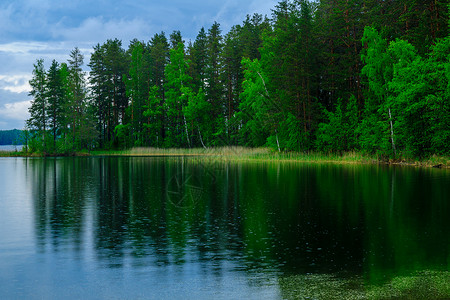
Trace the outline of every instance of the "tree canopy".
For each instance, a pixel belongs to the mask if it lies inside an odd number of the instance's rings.
[[[389,157],[409,156],[420,157],[435,154],[449,154],[450,149],[450,67],[449,8],[444,1],[319,0],[284,0],[275,5],[271,17],[253,14],[224,34],[219,23],[214,22],[209,29],[201,28],[194,41],[184,41],[181,31],[175,31],[168,36],[163,32],[155,34],[149,41],[132,40],[126,50],[117,38],[95,46],[88,66],[90,70],[87,77],[83,69],[83,55],[77,48],[72,51],[68,63],[53,62],[49,69],[45,70],[43,60],[38,59],[34,67],[30,94],[33,98],[27,127],[32,133],[34,149],[44,152],[67,152],[96,147],[105,149],[143,146],[162,147],[207,147],[224,145],[269,146],[278,151],[317,151],[336,152],[357,150]]]

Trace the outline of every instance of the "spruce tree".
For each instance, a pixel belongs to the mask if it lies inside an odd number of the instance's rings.
[[[48,104],[48,114],[49,130],[51,131],[53,140],[53,152],[57,151],[56,146],[56,142],[58,138],[62,131],[64,124],[64,92],[61,77],[59,64],[54,59],[47,73],[46,84],[46,96]]]

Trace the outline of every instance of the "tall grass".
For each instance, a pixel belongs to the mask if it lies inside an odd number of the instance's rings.
[[[24,152],[20,151],[12,151],[4,150],[0,150],[0,157],[15,157],[26,156]]]
[[[356,152],[349,152],[341,154],[330,153],[326,154],[318,152],[301,153],[297,152],[276,152],[268,148],[252,148],[237,146],[226,146],[228,147],[202,148],[182,149],[170,148],[172,149],[154,148],[133,148],[128,150],[116,151],[93,151],[91,155],[126,156],[188,156],[211,157],[220,158],[226,160],[230,160],[249,161],[253,160],[276,161],[316,162],[331,163],[368,163],[377,162],[376,158]]]
[[[318,162],[329,163],[369,163],[378,161],[374,158],[357,152],[349,152],[341,154],[333,153],[310,152],[306,153],[300,152],[276,152],[269,155],[265,155],[258,157],[254,157],[252,158],[270,159],[268,160],[285,161],[310,162],[320,163]]]
[[[377,156],[355,151],[341,153],[305,152],[278,152],[268,148],[251,148],[239,146],[227,146],[225,147],[199,148],[171,148],[167,149],[163,148],[150,148],[140,147],[124,150],[91,151],[89,155],[98,156],[162,156],[166,157],[175,156],[188,156],[206,160],[259,161],[273,161],[292,162],[315,163],[356,164],[372,164],[377,163],[400,164],[424,167],[438,166],[444,168],[450,168],[450,157],[440,156],[431,156],[430,158],[423,160],[406,159],[388,160]],[[3,155],[6,156],[14,156],[12,155]]]
[[[97,155],[110,155],[133,156],[214,156],[237,157],[254,155],[265,154],[269,154],[269,150],[265,148],[248,148],[236,146],[228,146],[228,147],[202,148],[171,148],[167,149],[161,148],[146,148],[142,147],[119,151],[93,151],[92,154]]]

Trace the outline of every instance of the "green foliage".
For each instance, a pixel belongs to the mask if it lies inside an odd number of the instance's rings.
[[[187,90],[184,92],[188,93],[188,104],[183,108],[183,112],[187,120],[188,124],[190,124],[190,130],[193,141],[196,146],[200,144],[205,148],[205,144],[209,144],[208,139],[211,135],[210,121],[211,119],[209,113],[211,109],[211,105],[206,100],[205,94],[201,88],[197,94],[192,91]]]
[[[30,117],[27,121],[27,127],[32,130],[36,130],[40,134],[42,135],[42,140],[44,140],[47,128],[47,111],[48,103],[47,103],[45,87],[46,83],[46,78],[43,59],[39,59],[34,66],[33,73],[33,78],[29,82],[31,89],[29,95],[33,97],[30,108],[29,109]]]
[[[122,42],[116,39],[95,46],[89,64],[89,85],[85,80],[82,53],[76,48],[71,54],[68,63],[53,62],[48,71],[44,70],[43,60],[38,60],[34,66],[30,94],[33,98],[27,127],[32,131],[32,148],[43,153],[71,153],[87,148],[127,148],[137,146],[168,147],[199,147],[241,145],[256,147],[269,146],[274,150],[308,152],[316,150],[339,153],[358,150],[387,157],[429,156],[435,153],[444,155],[450,153],[450,80],[448,24],[448,8],[440,1],[410,1],[407,6],[401,1],[344,1],[324,0],[313,2],[302,0],[283,0],[275,6],[270,21],[260,15],[247,16],[241,25],[233,25],[228,33],[223,34],[220,25],[215,21],[208,30],[201,29],[193,43],[184,44],[180,31],[174,31],[168,40],[164,32],[155,35],[147,42],[132,40],[127,50],[122,48]]]
[[[302,127],[302,123],[291,113],[288,113],[286,120],[282,121],[280,125],[280,130],[279,139],[280,149],[287,151],[303,151],[310,148],[309,141],[309,133],[307,132],[305,133]],[[274,138],[272,135],[268,140],[269,141]],[[278,137],[275,135],[275,139]]]
[[[186,121],[186,117],[182,110],[188,105],[188,100],[193,91],[189,85],[189,84],[192,79],[187,73],[188,67],[188,62],[185,58],[185,51],[183,43],[179,43],[177,47],[170,50],[170,62],[166,67],[166,79],[167,81],[165,87],[167,91],[165,97],[168,119],[170,123],[167,124],[168,130],[167,131],[168,135],[166,141],[166,145],[170,147],[191,147],[190,139]]]
[[[147,138],[149,146],[160,147],[161,145],[162,139],[160,136],[160,130],[162,126],[163,108],[160,104],[162,102],[158,95],[159,95],[159,89],[156,85],[150,88],[148,100],[148,104],[144,106],[143,116],[145,117],[147,122],[143,124],[146,131]]]
[[[32,104],[29,110],[31,116],[27,121],[27,126],[31,133],[28,145],[29,151],[42,154],[71,153],[84,148],[92,148],[97,137],[97,133],[94,127],[94,116],[86,96],[85,74],[82,70],[83,56],[77,47],[71,53],[68,65],[64,63],[60,65],[54,60],[48,71],[44,69],[43,60],[38,60],[33,71],[33,77],[30,81],[33,90],[29,94],[33,97]]]
[[[53,138],[53,142],[51,152],[56,152],[56,142],[59,135],[61,135],[64,129],[65,122],[64,117],[64,107],[66,98],[64,92],[65,92],[63,87],[59,64],[54,60],[47,73],[46,84],[46,96],[48,104],[48,112],[49,129],[51,133]]]
[[[378,106],[367,102],[362,115],[362,119],[357,128],[356,132],[358,136],[358,144],[360,149],[367,153],[379,155],[383,157],[389,157],[392,153],[392,145],[389,139],[389,124],[386,120],[388,117],[387,113],[383,113],[378,110]]]
[[[25,142],[22,140],[23,131],[15,129],[13,130],[0,130],[0,145],[19,145]]]
[[[119,124],[120,120],[126,119],[125,112],[128,105],[128,101],[125,84],[123,76],[128,73],[128,63],[126,53],[122,46],[122,42],[116,39],[112,40],[108,40],[103,45],[97,44],[94,49],[89,65],[91,69],[90,76],[90,81],[93,104],[96,120],[96,129],[100,134],[100,140],[99,142],[102,147],[108,144],[112,144],[115,140],[114,132],[115,126]]]
[[[137,146],[144,146],[146,143],[144,135],[144,125],[146,122],[143,112],[145,108],[145,105],[149,96],[148,83],[148,73],[145,67],[144,54],[144,47],[142,43],[138,42],[133,44],[131,58],[129,69],[129,76],[123,79],[126,86],[126,94],[130,102],[130,106],[126,110],[126,116],[130,126],[130,133],[128,137],[132,140],[125,143],[125,144]],[[118,139],[120,140],[124,137]]]
[[[447,115],[449,111],[447,90],[448,86],[448,39],[441,40],[432,49],[428,57],[421,57],[414,46],[403,40],[397,40],[387,44],[373,28],[366,28],[363,42],[367,44],[367,51],[361,56],[366,64],[362,71],[368,78],[371,95],[366,103],[366,119],[360,127],[363,148],[372,152],[376,149],[383,151],[386,155],[386,141],[389,137],[388,121],[391,122],[391,136],[395,136],[395,142],[398,149],[406,156],[426,156],[436,153],[441,154],[448,153],[449,133],[450,120]],[[379,141],[376,146],[374,141]]]
[[[339,152],[353,150],[358,148],[357,142],[358,140],[357,130],[356,130],[359,123],[357,104],[356,98],[352,95],[345,106],[341,100],[339,100],[334,112],[329,112],[325,109],[324,113],[327,116],[328,122],[319,124],[319,131],[318,129],[316,144],[318,149],[327,152]]]
[[[264,145],[268,137],[274,134],[278,123],[276,117],[281,113],[271,98],[266,86],[267,78],[263,72],[260,62],[256,59],[252,61],[245,58],[241,61],[245,68],[244,75],[245,79],[243,82],[243,92],[241,95],[242,101],[239,107],[241,111],[239,116],[243,123],[242,134],[242,139],[246,141],[248,146],[258,147]]]
[[[130,135],[130,124],[124,125],[120,124],[115,127],[115,133],[120,145],[123,145],[123,147],[127,148],[135,145],[130,145],[131,141],[129,137]]]

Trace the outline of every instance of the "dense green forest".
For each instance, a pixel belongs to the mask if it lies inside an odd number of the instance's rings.
[[[127,148],[139,146],[188,148],[233,145],[256,147],[268,146],[278,151],[309,151],[340,152],[356,150],[388,157],[423,157],[432,154],[450,155],[450,66],[449,7],[446,0],[324,0],[318,1],[288,0],[277,3],[269,17],[254,14],[225,34],[216,22],[207,30],[202,27],[194,41],[184,41],[181,32],[175,31],[168,36],[163,32],[155,34],[150,41],[133,40],[125,50],[120,40],[114,39],[95,46],[89,62],[90,73],[83,72],[84,58],[77,47],[72,51],[68,62],[60,63],[53,61],[49,69],[45,71],[43,59],[38,59],[34,67],[30,94],[33,98],[27,128],[31,138],[30,150],[51,153],[66,153],[88,148]]]
[[[15,129],[13,130],[0,130],[0,145],[17,145],[22,143],[22,131],[20,130]]]

